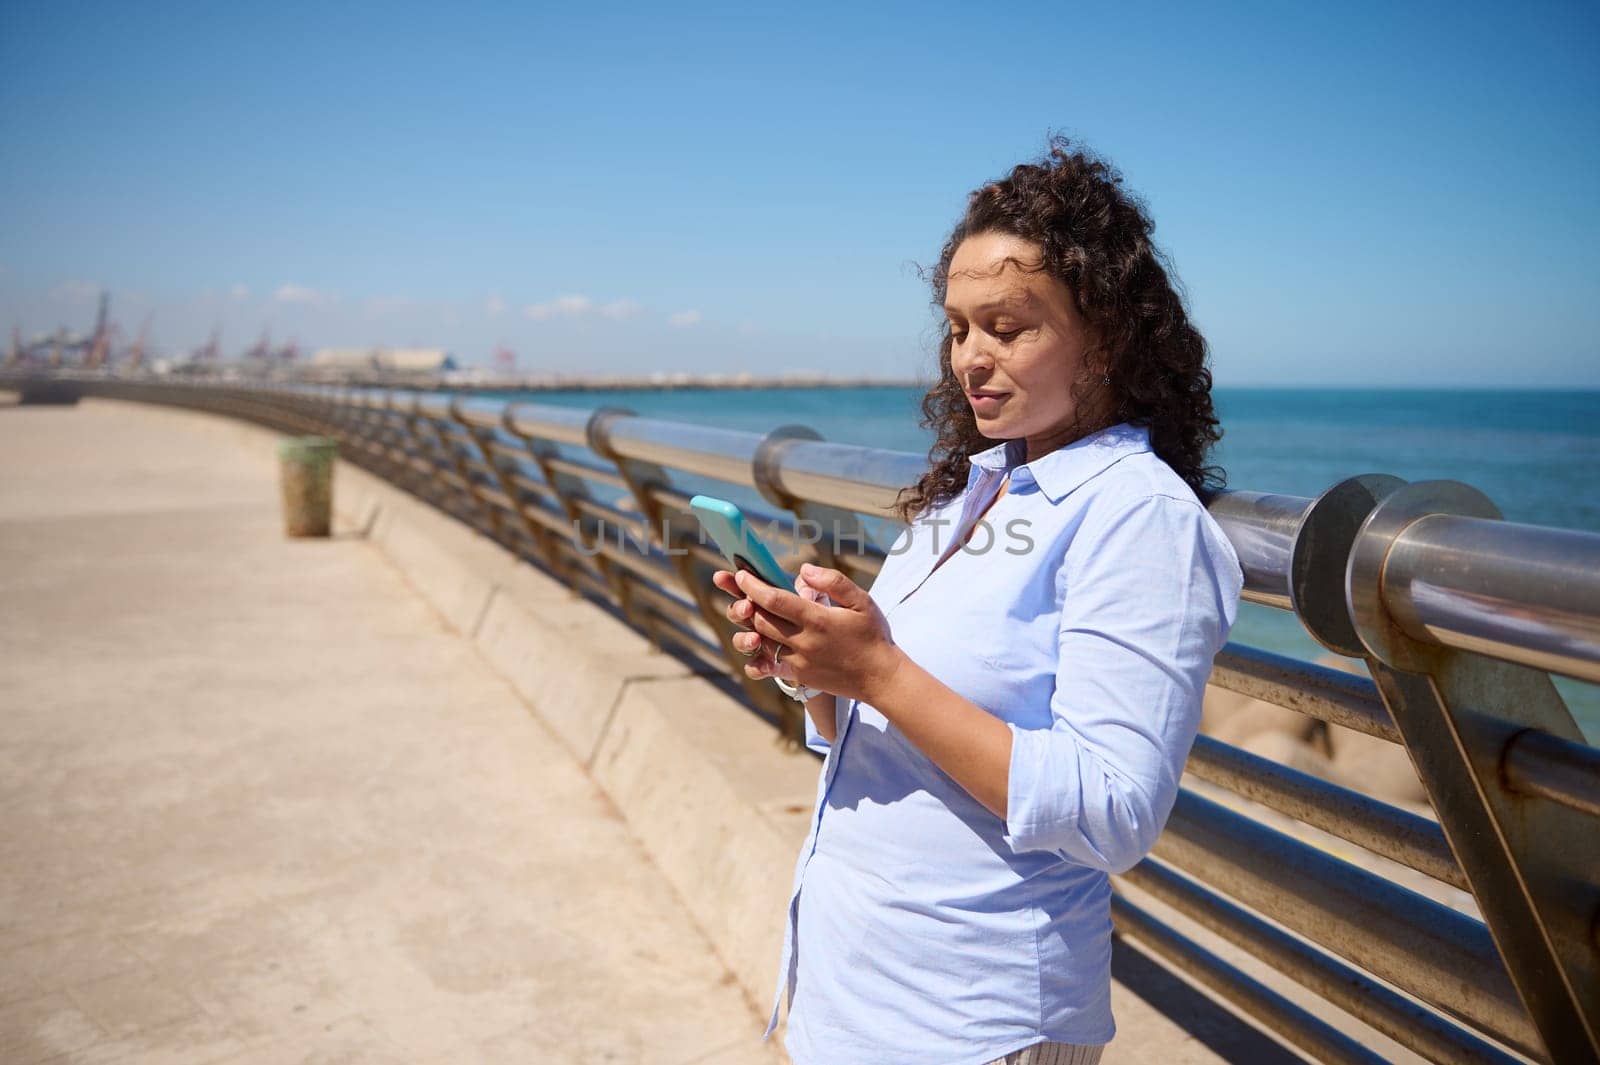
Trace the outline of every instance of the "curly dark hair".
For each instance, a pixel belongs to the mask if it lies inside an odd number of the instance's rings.
[[[970,403],[952,370],[950,326],[943,314],[951,261],[964,239],[983,233],[1006,234],[1033,242],[1043,251],[1040,268],[1065,283],[1100,343],[1086,354],[1084,368],[1070,389],[1080,423],[1070,427],[1069,441],[1122,421],[1149,427],[1153,451],[1173,468],[1204,503],[1226,486],[1224,470],[1204,464],[1209,450],[1222,436],[1213,407],[1206,341],[1190,321],[1164,254],[1150,240],[1154,225],[1141,199],[1122,186],[1122,174],[1094,153],[1055,135],[1040,162],[1018,165],[1006,176],[970,193],[966,212],[947,239],[932,277],[933,305],[943,321],[938,380],[921,400],[921,426],[936,429],[937,437],[929,452],[930,469],[898,495],[893,510],[904,523],[966,489],[971,455],[995,445],[978,431]]]

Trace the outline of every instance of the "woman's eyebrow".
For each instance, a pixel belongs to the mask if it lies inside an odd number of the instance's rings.
[[[1018,311],[1030,307],[1035,301],[1034,295],[1030,290],[980,302],[972,308],[971,313],[979,313],[990,310]],[[944,309],[947,315],[962,313],[960,309],[946,302]]]

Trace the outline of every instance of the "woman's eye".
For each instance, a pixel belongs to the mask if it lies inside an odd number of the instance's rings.
[[[995,328],[992,333],[999,339],[1008,342],[1015,339],[1022,331],[1020,328],[1016,329],[1005,329]]]

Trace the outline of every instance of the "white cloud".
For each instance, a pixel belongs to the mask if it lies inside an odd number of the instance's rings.
[[[278,288],[273,297],[275,301],[283,303],[296,303],[314,306],[320,306],[334,301],[334,298],[302,285],[291,283],[285,283]]]
[[[531,305],[525,309],[524,314],[529,318],[536,321],[546,321],[559,315],[568,316],[577,316],[585,314],[593,307],[593,303],[588,297],[581,295],[565,295],[550,302]]]
[[[230,295],[233,299],[240,300],[248,298],[250,291],[246,285],[240,283],[232,286],[230,290]]]
[[[547,302],[529,305],[522,311],[526,317],[535,321],[547,321],[560,317],[580,318],[595,315],[611,320],[618,321],[640,317],[647,313],[646,308],[635,300],[622,298],[599,304],[588,296],[574,294],[561,296]]]
[[[621,299],[606,304],[599,308],[599,313],[604,317],[615,320],[619,320],[636,317],[643,313],[643,308],[636,302],[625,299]]]
[[[670,314],[667,319],[669,325],[682,328],[691,327],[700,323],[702,319],[701,311],[691,309]]]
[[[485,299],[483,307],[485,314],[491,317],[497,317],[506,311],[507,305],[504,299],[497,293],[492,293]]]

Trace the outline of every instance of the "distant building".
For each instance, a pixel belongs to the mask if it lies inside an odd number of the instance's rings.
[[[377,369],[375,358],[375,348],[323,348],[315,350],[310,361],[310,366],[316,369],[352,372],[369,372]]]
[[[443,373],[458,370],[459,366],[453,355],[444,349],[428,348],[323,348],[314,352],[310,361],[311,369],[327,373],[424,375]]]
[[[387,349],[379,348],[374,354],[380,371],[412,374],[448,372],[459,369],[457,362],[446,349],[422,348],[401,348]]]

